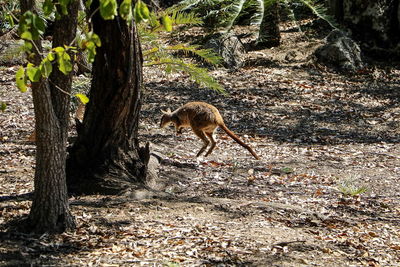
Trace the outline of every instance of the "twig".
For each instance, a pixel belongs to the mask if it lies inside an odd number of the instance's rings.
[[[275,246],[282,247],[287,246],[294,243],[304,243],[307,241],[305,240],[298,240],[296,241],[279,242],[279,243],[273,245],[273,247],[277,247]]]

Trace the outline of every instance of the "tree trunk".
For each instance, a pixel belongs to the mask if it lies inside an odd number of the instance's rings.
[[[102,45],[97,50],[92,69],[92,83],[90,93],[90,101],[87,105],[82,126],[78,132],[78,137],[70,151],[67,167],[68,184],[69,192],[77,194],[87,194],[96,193],[115,194],[129,187],[134,183],[138,184],[145,181],[149,156],[148,147],[139,149],[138,130],[139,113],[141,106],[142,69],[142,58],[139,41],[134,22],[129,27],[124,20],[117,16],[114,20],[103,20],[97,11],[92,18],[94,32],[99,35]],[[93,1],[91,8],[92,12],[99,6],[98,1]]]
[[[400,56],[400,34],[400,0],[383,0],[379,1],[371,0],[330,0],[330,6],[336,17],[346,28],[350,29],[354,38],[362,42],[363,51],[374,51],[378,52],[377,56],[381,58],[391,50]],[[387,55],[393,59],[392,55]]]
[[[265,7],[264,14],[260,27],[259,36],[257,40],[257,46],[264,48],[275,47],[280,45],[281,36],[279,26],[280,19],[279,16],[279,1],[275,1],[269,5]]]
[[[342,23],[344,14],[343,13],[343,0],[327,0],[328,3],[327,4],[330,15],[332,15],[338,23]]]
[[[69,210],[65,171],[66,155],[67,134],[69,115],[69,96],[61,91],[70,92],[72,76],[63,74],[55,68],[48,81],[42,78],[39,82],[32,83],[32,91],[36,124],[35,123],[36,139],[36,165],[34,183],[34,195],[28,221],[29,230],[40,233],[47,232],[61,232],[75,227],[74,219]],[[69,6],[69,14],[56,21],[56,29],[53,41],[53,47],[68,44],[72,41],[75,35],[77,22],[77,1],[73,1]],[[34,51],[33,62],[36,66],[40,64],[41,58],[40,54],[42,51],[40,40],[34,41],[38,50]],[[21,8],[22,12],[35,9],[34,1],[30,0],[21,0]]]

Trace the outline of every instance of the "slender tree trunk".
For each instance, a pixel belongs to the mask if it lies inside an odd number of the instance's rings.
[[[50,83],[44,79],[32,84],[32,91],[36,124],[35,123],[36,139],[36,165],[34,183],[34,196],[28,222],[29,230],[36,232],[61,232],[71,228],[75,227],[74,219],[69,210],[65,171],[66,157],[67,132],[69,112],[69,95],[62,93],[60,89],[64,91],[70,91],[72,75],[65,76],[57,70],[54,71],[49,79]],[[70,43],[75,35],[77,20],[77,1],[72,1],[69,6],[69,14],[56,21],[56,29],[53,41],[53,46],[57,46]],[[41,60],[40,54],[42,50],[40,41],[35,41],[35,45],[36,49],[32,64],[39,65]],[[22,12],[35,9],[34,1],[30,0],[21,0],[21,8]]]
[[[141,106],[142,69],[142,59],[139,41],[134,22],[129,27],[124,20],[118,17],[113,20],[103,20],[97,11],[92,18],[94,32],[98,34],[103,44],[98,49],[92,69],[92,82],[90,94],[90,101],[87,105],[82,127],[78,132],[78,138],[71,149],[67,165],[68,179],[68,187],[70,192],[80,194],[100,193],[113,194],[130,187],[133,182],[137,184],[144,181],[146,177],[149,154],[148,148],[139,148],[138,137],[138,129],[139,113]],[[99,5],[98,1],[93,1],[91,9],[93,12]]]
[[[257,46],[265,48],[268,47],[275,47],[280,45],[281,36],[279,26],[280,21],[279,14],[279,1],[275,1],[269,5],[265,7],[263,20],[261,21],[259,36],[257,40]]]

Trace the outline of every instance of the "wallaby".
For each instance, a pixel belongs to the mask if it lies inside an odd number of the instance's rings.
[[[172,112],[169,108],[166,112],[162,110],[163,115],[161,119],[160,127],[163,128],[172,123],[175,127],[177,134],[181,133],[183,128],[191,127],[194,133],[205,143],[197,154],[197,157],[201,155],[207,147],[211,140],[211,146],[205,155],[206,157],[212,152],[216,145],[216,142],[213,136],[214,131],[218,126],[222,129],[234,140],[249,151],[256,159],[261,159],[250,146],[241,141],[237,135],[227,128],[217,108],[204,102],[190,102]]]

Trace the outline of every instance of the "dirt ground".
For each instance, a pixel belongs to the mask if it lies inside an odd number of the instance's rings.
[[[140,128],[141,143],[150,142],[153,155],[159,164],[156,188],[167,193],[162,197],[140,192],[117,196],[84,196],[71,198],[71,208],[78,225],[77,230],[55,236],[46,235],[36,236],[16,232],[9,223],[28,214],[33,183],[35,146],[27,141],[35,123],[30,93],[22,94],[15,87],[13,77],[18,67],[0,67],[0,100],[8,104],[6,111],[0,113],[0,266],[304,266],[400,266],[400,105],[400,65],[370,62],[364,70],[354,74],[341,74],[313,63],[309,56],[322,39],[291,31],[284,31],[282,47],[248,52],[246,66],[237,71],[217,70],[210,71],[226,89],[228,96],[198,88],[181,74],[166,75],[156,69],[145,69],[145,89]],[[209,157],[194,157],[202,144],[189,129],[179,136],[171,129],[159,129],[160,109],[175,109],[189,101],[205,101],[214,105],[221,111],[228,127],[254,148],[263,159],[256,160],[221,130],[217,133],[218,146]]]

